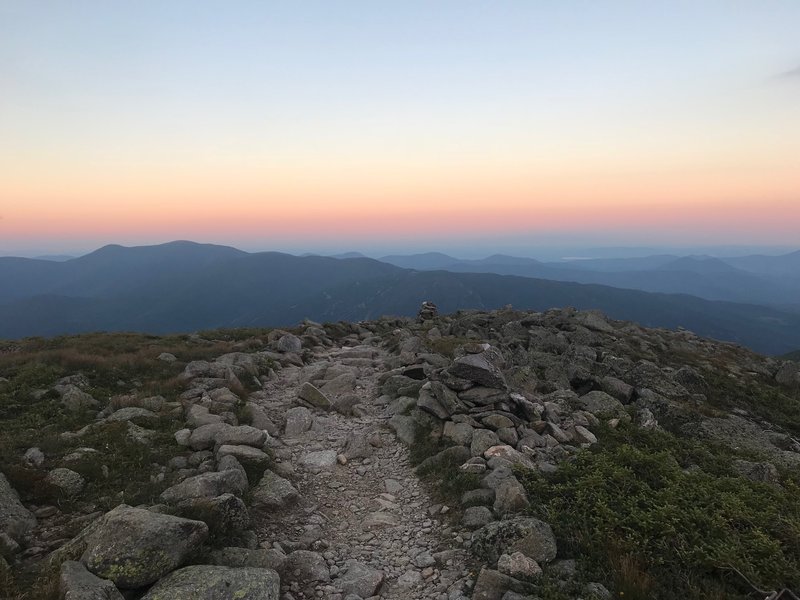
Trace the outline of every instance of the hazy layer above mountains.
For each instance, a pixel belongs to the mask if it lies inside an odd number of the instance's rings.
[[[434,300],[444,312],[470,308],[491,309],[513,303],[514,307],[539,310],[568,305],[583,309],[598,308],[614,318],[632,320],[648,326],[683,327],[708,337],[739,342],[766,353],[781,354],[800,348],[800,313],[752,304],[712,301],[687,295],[649,293],[601,285],[556,281],[554,274],[567,278],[573,273],[605,281],[611,276],[622,282],[634,272],[651,283],[680,281],[701,284],[714,281],[722,295],[726,288],[741,295],[753,292],[752,288],[781,289],[750,271],[728,263],[697,258],[654,257],[645,265],[636,258],[637,271],[619,271],[620,262],[599,261],[595,266],[607,270],[589,271],[583,261],[556,266],[527,259],[497,256],[481,261],[457,261],[443,270],[433,270],[441,256],[405,257],[406,264],[420,264],[414,270],[367,258],[300,257],[276,252],[249,253],[229,247],[180,242],[133,248],[107,246],[80,258],[62,262],[0,257],[0,337],[9,338],[100,330],[134,330],[159,333],[197,330],[202,328],[289,325],[307,317],[319,321],[357,320],[389,315],[414,315],[422,300]],[[797,256],[750,258],[743,262],[749,270],[762,259],[766,274],[792,273]]]

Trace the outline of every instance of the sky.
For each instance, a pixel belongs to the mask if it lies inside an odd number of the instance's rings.
[[[544,246],[689,246],[744,245],[800,247],[800,4],[797,0],[545,1],[266,1],[144,0],[140,2],[0,0],[0,254],[79,253],[107,243],[144,244],[181,239],[230,244],[247,249],[400,251],[441,250],[485,251]]]

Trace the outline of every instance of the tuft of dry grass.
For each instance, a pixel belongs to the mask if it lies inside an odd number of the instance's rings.
[[[618,597],[627,600],[651,600],[655,582],[653,578],[646,570],[641,559],[620,549],[613,546],[609,548],[608,555],[609,564],[612,571],[612,577]]]

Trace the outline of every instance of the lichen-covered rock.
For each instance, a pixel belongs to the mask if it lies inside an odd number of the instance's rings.
[[[503,574],[498,571],[492,569],[484,568],[480,572],[473,591],[472,600],[503,600],[507,592],[531,593],[532,589],[531,585]]]
[[[313,582],[326,582],[330,581],[330,573],[325,559],[318,553],[305,550],[296,550],[288,555],[284,567],[284,575],[287,581],[295,581],[305,584]]]
[[[0,533],[5,533],[14,540],[18,540],[37,525],[37,521],[34,515],[22,505],[16,492],[12,487],[4,475],[0,472]]]
[[[124,600],[123,596],[112,582],[98,577],[87,571],[83,564],[73,561],[66,561],[61,566],[59,582],[59,592],[61,600]]]
[[[522,467],[530,469],[535,469],[535,465],[531,459],[517,450],[508,445],[499,445],[488,448],[483,455],[488,461],[495,458],[506,460],[514,466]]]
[[[214,447],[217,442],[217,437],[223,435],[229,430],[233,428],[231,424],[220,422],[202,424],[192,431],[189,441],[189,446],[194,450],[201,450]]]
[[[214,472],[209,472],[190,477],[179,483],[165,490],[160,497],[162,501],[168,504],[176,504],[194,498],[213,498],[228,493],[240,495],[248,488],[247,478],[242,472],[236,469],[229,469],[224,471]]]
[[[796,388],[800,389],[800,363],[796,362],[786,361],[777,372],[775,376],[776,381],[781,384],[792,388]]]
[[[244,445],[256,448],[261,448],[269,437],[265,431],[249,425],[241,425],[228,428],[221,431],[214,437],[214,441],[217,446],[228,445]]]
[[[371,597],[375,595],[383,582],[384,578],[384,571],[377,570],[355,560],[348,560],[345,565],[346,570],[344,574],[340,574],[337,583],[338,587],[346,594],[354,594],[360,597],[365,598]]]
[[[373,456],[373,447],[369,441],[368,436],[361,434],[351,433],[347,439],[343,451],[343,455],[349,460],[360,458],[367,458]]]
[[[174,571],[156,583],[141,600],[278,600],[280,591],[280,579],[277,573],[270,569],[255,568],[251,567],[235,568],[211,565],[193,565]]]
[[[61,401],[65,408],[71,411],[76,412],[98,407],[98,401],[75,385],[70,384],[63,386],[59,386],[58,391],[61,396]]]
[[[266,470],[257,486],[252,491],[252,505],[257,508],[274,509],[279,509],[284,508],[296,502],[299,498],[299,492],[295,488],[288,480],[281,477],[272,471]]]
[[[215,414],[211,414],[207,407],[198,404],[194,404],[190,406],[186,412],[186,423],[188,428],[192,429],[211,424],[220,423],[224,421],[223,417]],[[213,437],[209,438],[213,440]]]
[[[275,347],[278,352],[289,353],[299,353],[302,349],[302,340],[295,335],[287,333],[279,338],[275,344]]]
[[[313,421],[313,416],[310,410],[305,407],[295,407],[286,411],[285,435],[288,437],[294,437],[307,431],[311,428]]]
[[[28,449],[25,453],[23,457],[23,462],[27,465],[31,467],[36,468],[40,467],[44,464],[45,460],[45,456],[41,449],[37,447],[33,447]]]
[[[430,383],[427,383],[420,389],[417,404],[418,408],[425,411],[442,420],[447,419],[451,413],[433,394],[430,388]]]
[[[623,418],[628,416],[622,403],[617,399],[602,391],[596,390],[588,393],[578,398],[576,402],[580,408],[600,418]]]
[[[398,439],[409,446],[413,444],[416,438],[418,427],[417,423],[412,417],[403,415],[393,415],[386,424],[395,432]]]
[[[780,476],[776,467],[772,464],[768,462],[753,462],[739,459],[733,462],[734,469],[740,474],[746,478],[759,483],[778,484],[780,481]]]
[[[78,473],[66,468],[56,468],[49,472],[45,478],[45,482],[57,489],[63,494],[69,496],[73,496],[78,494],[84,489],[86,482],[84,478]]]
[[[464,510],[461,523],[465,528],[472,530],[480,528],[494,520],[491,510],[485,506],[471,506]]]
[[[353,392],[356,384],[356,378],[354,374],[349,372],[346,372],[333,378],[325,382],[320,389],[320,392],[328,398],[337,398]]]
[[[222,445],[217,450],[217,457],[221,458],[227,456],[234,456],[242,465],[263,466],[269,462],[269,456],[261,450],[248,445]]]
[[[540,576],[542,573],[542,569],[536,561],[519,552],[515,552],[511,554],[504,554],[499,557],[497,567],[500,572],[511,577],[518,579],[528,579]]]
[[[444,425],[443,438],[452,442],[457,445],[470,446],[474,432],[473,427],[467,423],[456,423],[452,421],[446,421]]]
[[[250,516],[244,501],[233,494],[227,493],[211,499],[201,498],[194,498],[180,503],[178,507],[182,517],[205,522],[208,526],[211,533],[215,535],[227,535],[244,531],[250,526]]]
[[[330,470],[334,469],[337,463],[337,453],[333,450],[321,450],[307,453],[301,457],[300,464],[307,470],[313,473]]]
[[[521,512],[529,507],[529,502],[524,488],[520,482],[513,476],[501,482],[496,489],[496,499],[493,507],[496,514],[500,515],[504,515],[508,513]]]
[[[469,449],[463,446],[451,446],[434,455],[429,457],[419,464],[417,468],[418,472],[423,472],[449,466],[459,466],[471,457]]]
[[[286,555],[274,549],[257,549],[253,550],[244,548],[234,547],[225,547],[214,551],[207,557],[208,562],[215,565],[239,568],[244,567],[266,568],[274,570],[279,573],[282,571],[286,559]]]
[[[503,358],[495,348],[490,347],[478,354],[469,354],[455,359],[449,370],[450,374],[455,377],[468,380],[486,387],[492,388],[505,389],[507,385],[499,365]]]
[[[110,580],[123,589],[139,588],[153,583],[185,562],[189,557],[208,538],[208,526],[202,522],[120,505],[107,514],[98,528],[88,537],[86,549],[81,559],[89,571],[102,578]]]
[[[489,523],[474,533],[472,547],[476,555],[494,565],[502,554],[512,554],[516,552],[520,552],[541,564],[547,563],[555,558],[557,549],[555,537],[549,524],[534,518],[526,517],[517,517],[512,519]]]
[[[481,456],[490,448],[494,446],[500,445],[500,440],[495,432],[487,429],[478,429],[474,430],[470,446],[471,456]]]
[[[110,422],[125,421],[131,421],[139,425],[147,426],[157,423],[158,419],[158,415],[152,411],[145,408],[129,406],[117,410],[107,417],[106,421]]]
[[[600,382],[602,390],[610,395],[624,404],[630,403],[633,399],[634,387],[617,378],[612,376],[604,376]]]

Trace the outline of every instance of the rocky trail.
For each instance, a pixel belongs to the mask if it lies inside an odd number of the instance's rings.
[[[570,502],[543,504],[543,490],[559,498],[578,472],[587,491],[635,472],[627,468],[598,479],[594,467],[617,445],[622,460],[632,461],[628,441],[641,437],[662,450],[635,457],[644,470],[663,469],[662,480],[682,491],[669,501],[680,502],[687,482],[715,482],[701,465],[723,473],[720,486],[736,476],[760,504],[771,501],[785,513],[797,510],[789,471],[800,466],[799,422],[788,411],[800,398],[800,364],[758,356],[736,346],[705,340],[687,331],[654,330],[569,308],[536,313],[506,309],[489,313],[474,311],[439,317],[432,305],[424,305],[417,320],[388,318],[362,323],[304,323],[290,331],[270,330],[217,352],[219,341],[192,336],[185,349],[211,348],[203,357],[183,360],[165,351],[151,358],[170,385],[163,397],[122,382],[127,391],[98,400],[87,376],[76,372],[24,393],[74,417],[80,428],[57,431],[40,447],[20,441],[0,478],[0,598],[11,580],[14,600],[63,597],[72,600],[539,600],[608,600],[625,589],[597,567],[569,541]],[[767,528],[774,539],[783,539],[784,529],[769,516],[755,526],[752,545],[757,549]],[[708,441],[702,450],[663,465],[671,440],[689,447]],[[40,572],[50,592],[28,594],[27,585]],[[790,542],[769,560],[795,560]],[[125,468],[139,464],[138,479],[130,486]],[[591,550],[602,549],[607,533],[597,534]],[[762,393],[757,403],[738,388]],[[593,504],[579,519],[595,518]],[[571,493],[579,503],[584,487]],[[114,448],[126,461],[115,462]],[[718,589],[732,589],[716,578]],[[604,490],[615,500],[619,490]]]
[[[259,406],[276,422],[288,421],[280,446],[274,449],[277,472],[292,477],[299,494],[298,502],[280,513],[264,514],[253,523],[262,547],[274,544],[283,552],[310,547],[322,554],[331,577],[319,566],[319,555],[305,554],[306,562],[296,566],[296,579],[285,587],[298,598],[322,597],[336,599],[349,591],[368,598],[380,587],[382,599],[393,600],[432,598],[444,600],[464,597],[461,592],[469,576],[468,559],[457,533],[447,524],[449,508],[435,502],[410,465],[408,448],[385,425],[393,413],[385,397],[381,398],[378,380],[387,353],[370,345],[321,351],[305,368],[285,368],[259,392],[251,396],[250,401]],[[346,416],[336,412],[313,414],[311,410],[296,405],[302,387],[309,376],[324,370],[342,371],[339,380],[325,390],[335,397],[346,391],[360,401],[356,415]]]

